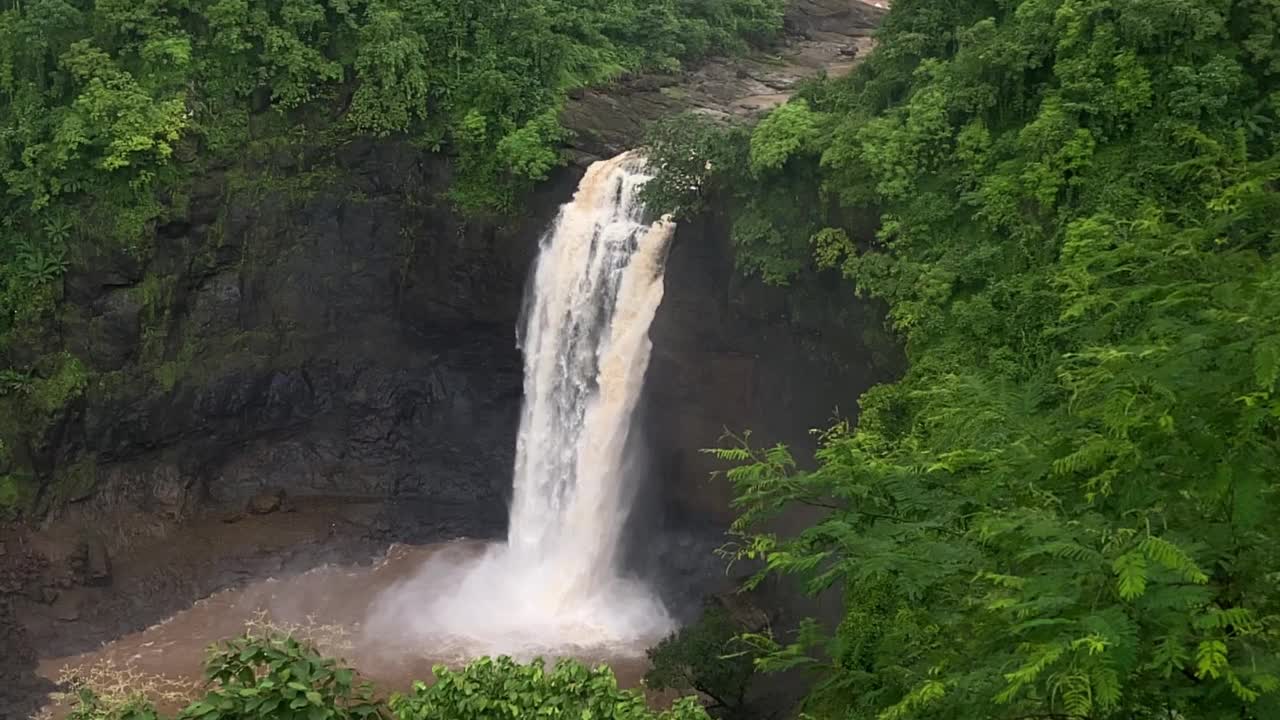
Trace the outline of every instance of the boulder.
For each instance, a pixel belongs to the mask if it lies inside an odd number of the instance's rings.
[[[273,489],[261,492],[251,498],[247,506],[247,511],[252,514],[259,515],[265,515],[274,513],[280,511],[283,507],[286,495],[284,491],[279,489]]]

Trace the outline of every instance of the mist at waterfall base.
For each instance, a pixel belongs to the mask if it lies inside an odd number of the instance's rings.
[[[589,167],[572,201],[564,206],[544,240],[531,279],[519,341],[525,360],[525,398],[517,444],[508,540],[482,549],[462,544],[437,551],[414,575],[378,595],[363,629],[367,639],[448,659],[503,654],[524,658],[542,655],[636,656],[674,628],[670,615],[650,588],[618,571],[619,545],[635,486],[625,450],[650,355],[649,329],[663,294],[663,269],[674,226],[667,217],[648,224],[639,194],[648,177],[642,157],[628,153]]]

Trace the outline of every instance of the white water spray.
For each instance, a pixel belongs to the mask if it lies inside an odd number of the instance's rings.
[[[586,173],[572,202],[565,205],[544,241],[534,274],[520,340],[525,358],[525,404],[519,432],[508,543],[476,556],[461,549],[438,554],[412,581],[390,589],[375,602],[368,627],[377,636],[433,645],[422,650],[469,655],[501,653],[525,656],[550,652],[635,653],[668,632],[673,624],[662,605],[644,585],[620,575],[615,565],[620,536],[631,498],[623,453],[650,356],[649,328],[663,296],[663,267],[674,226],[667,218],[646,225],[638,194],[648,178],[642,158],[629,153],[593,165]]]

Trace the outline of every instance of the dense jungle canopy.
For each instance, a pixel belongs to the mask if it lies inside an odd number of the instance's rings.
[[[745,463],[730,473],[739,490],[741,557],[763,559],[770,573],[800,574],[814,591],[837,586],[845,597],[845,619],[831,638],[813,628],[797,643],[764,641],[771,666],[817,665],[824,679],[806,706],[816,716],[871,718],[1267,718],[1279,715],[1277,497],[1280,457],[1280,4],[1269,0],[1040,0],[973,2],[904,0],[893,5],[873,55],[851,78],[816,83],[749,132],[682,125],[667,128],[653,143],[672,181],[654,189],[655,200],[682,209],[729,197],[742,268],[778,283],[817,268],[835,269],[864,294],[884,301],[910,358],[905,378],[864,395],[858,425],[839,424],[823,433],[818,468],[802,472],[786,450],[733,447],[720,456]],[[760,522],[796,504],[827,509],[826,518],[793,537],[764,533]],[[874,234],[856,220],[879,216]]]
[[[648,193],[655,208],[687,214],[708,209],[731,217],[740,268],[775,284],[833,271],[884,305],[910,361],[903,378],[864,395],[857,422],[841,422],[823,432],[816,466],[804,470],[787,449],[744,442],[718,451],[738,492],[735,557],[843,594],[843,621],[832,631],[807,623],[798,636],[750,636],[762,670],[807,667],[818,681],[800,711],[811,717],[892,720],[1268,720],[1280,714],[1280,182],[1280,0],[898,0],[871,55],[850,77],[817,80],[750,129],[683,117],[658,129],[648,147],[661,175]],[[157,0],[144,2],[16,1],[0,14],[0,306],[0,351],[11,356],[0,391],[23,394],[35,409],[62,402],[81,380],[73,357],[38,378],[14,349],[38,335],[58,304],[58,278],[76,247],[88,241],[145,245],[145,228],[181,202],[183,184],[208,158],[238,152],[259,121],[280,123],[297,133],[407,133],[457,160],[456,202],[468,208],[505,208],[559,162],[557,109],[570,89],[764,40],[778,29],[781,7],[770,0],[455,1],[443,0]],[[796,535],[767,532],[768,519],[799,505],[821,510],[821,518]]]

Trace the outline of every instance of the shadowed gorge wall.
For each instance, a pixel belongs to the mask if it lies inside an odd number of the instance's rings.
[[[204,500],[237,501],[268,485],[299,494],[418,496],[446,502],[500,501],[507,489],[521,388],[521,367],[513,336],[525,275],[539,233],[574,185],[571,172],[530,200],[526,216],[508,222],[460,221],[443,197],[449,182],[449,166],[439,159],[394,142],[352,144],[325,158],[231,169],[201,184],[185,219],[159,229],[153,259],[143,266],[121,253],[73,265],[67,277],[68,301],[60,333],[66,349],[89,362],[98,375],[30,452],[49,479],[46,492],[63,494],[76,512],[136,509],[177,518]],[[121,520],[119,532],[145,532],[146,528]],[[68,467],[83,475],[70,487]]]
[[[70,270],[62,336],[68,350],[89,360],[98,376],[32,451],[73,514],[97,515],[118,545],[128,534],[155,532],[154,518],[180,518],[203,502],[236,503],[268,486],[294,493],[416,498],[449,503],[502,503],[509,490],[522,370],[514,332],[537,239],[576,185],[579,171],[567,168],[528,202],[525,215],[505,223],[456,217],[443,197],[450,175],[445,162],[394,142],[363,142],[311,164],[263,165],[210,178],[192,198],[187,218],[159,229],[153,261],[141,266],[124,255],[100,257]],[[847,412],[886,361],[876,312],[833,282],[783,290],[739,277],[722,219],[709,215],[681,224],[667,268],[667,293],[652,332],[655,351],[646,391],[644,431],[662,505],[674,512],[727,521],[727,488],[706,478],[713,465],[697,451],[716,443],[724,429],[751,429],[762,442],[810,443],[793,428],[818,427],[838,408]],[[245,185],[245,175],[273,180]]]
[[[725,524],[732,520],[730,484],[723,478],[710,475],[722,466],[701,450],[720,445],[725,432],[750,432],[754,443],[766,447],[782,441],[808,456],[817,445],[809,429],[826,427],[834,415],[856,419],[858,397],[872,385],[890,379],[900,365],[899,352],[884,328],[881,311],[875,304],[857,298],[848,284],[827,276],[800,278],[791,287],[773,287],[742,275],[735,267],[728,225],[720,214],[708,213],[683,223],[677,233],[666,275],[668,290],[651,331],[655,349],[649,377],[644,432],[651,449],[654,473],[661,479],[666,510],[676,518],[701,517]]]
[[[560,169],[509,219],[460,219],[452,209],[453,174],[449,162],[402,141],[364,139],[336,145],[321,131],[310,142],[273,132],[265,120],[248,153],[165,200],[178,218],[159,228],[149,247],[109,249],[110,243],[80,242],[68,268],[58,323],[46,330],[43,351],[63,364],[39,369],[50,392],[49,411],[18,433],[0,424],[0,436],[23,435],[0,472],[34,472],[26,481],[38,512],[69,506],[70,514],[95,516],[114,545],[188,514],[203,502],[238,503],[262,487],[282,487],[294,493],[410,497],[442,502],[496,502],[507,494],[522,382],[514,335],[526,274],[540,234],[577,184],[579,168]],[[703,481],[708,467],[696,450],[714,443],[725,426],[754,429],[761,440],[807,441],[780,435],[787,428],[821,425],[836,404],[848,408],[870,379],[865,331],[879,324],[835,284],[800,293],[766,289],[736,277],[723,221],[708,216],[683,224],[672,254],[667,297],[653,332],[657,352],[648,395],[650,427],[652,470],[667,479],[670,492],[693,500],[675,505],[723,514],[726,494]],[[784,99],[799,80],[822,69],[846,70],[880,13],[852,0],[792,4],[787,17],[789,36],[777,59],[743,59],[736,73],[725,60],[608,96],[592,91],[571,102],[564,119],[578,137],[569,153],[585,162],[592,153],[639,142],[643,124],[682,108],[741,118]],[[831,386],[847,388],[845,399],[828,397]]]

